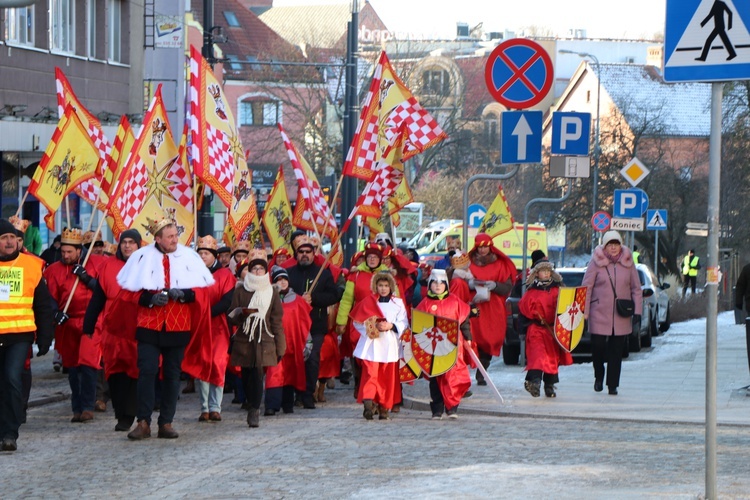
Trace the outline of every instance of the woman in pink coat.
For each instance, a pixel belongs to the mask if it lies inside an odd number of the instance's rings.
[[[587,287],[587,299],[586,312],[591,339],[592,357],[595,379],[594,390],[598,392],[602,391],[605,372],[604,363],[606,357],[608,368],[606,374],[606,382],[610,395],[616,395],[621,371],[622,354],[626,339],[633,329],[633,323],[640,324],[640,317],[642,313],[642,292],[638,274],[634,264],[631,250],[622,245],[622,239],[618,231],[608,231],[603,236],[601,245],[597,246],[585,272],[582,285]],[[615,303],[615,298],[633,300],[635,308],[633,316],[624,317],[618,314]]]

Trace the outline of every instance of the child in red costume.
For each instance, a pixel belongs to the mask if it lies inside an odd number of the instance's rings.
[[[470,309],[468,304],[449,292],[447,275],[445,270],[435,269],[431,272],[428,283],[429,290],[426,297],[420,302],[416,309],[434,315],[459,321],[461,335],[459,337],[457,361],[448,372],[430,379],[430,387],[432,418],[438,420],[442,419],[443,410],[452,419],[458,418],[457,411],[461,399],[472,385],[467,365],[464,360],[464,343],[460,337],[466,340],[467,347],[471,348],[471,330],[469,320]]]
[[[559,382],[558,366],[572,364],[572,355],[562,349],[554,337],[553,333],[559,289],[562,279],[553,269],[552,264],[544,260],[537,263],[531,271],[527,280],[528,289],[519,303],[519,309],[522,316],[522,322],[527,325],[526,341],[527,373],[524,387],[534,397],[539,397],[542,380],[544,384],[545,396],[552,398],[556,397],[554,384]]]

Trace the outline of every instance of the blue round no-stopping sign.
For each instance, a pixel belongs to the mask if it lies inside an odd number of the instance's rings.
[[[510,109],[524,109],[532,107],[542,101],[546,96],[551,88],[554,78],[554,73],[551,58],[543,47],[532,40],[520,38],[508,40],[498,45],[489,56],[485,69],[485,79],[488,90],[495,100]]]

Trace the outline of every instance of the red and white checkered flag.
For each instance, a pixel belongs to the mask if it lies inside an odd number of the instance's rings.
[[[348,152],[343,172],[347,175],[370,181],[377,175],[378,162],[384,160],[399,170],[403,170],[400,163],[442,141],[446,135],[435,119],[419,104],[408,88],[399,78],[391,66],[386,54],[382,52],[376,68],[351,147]],[[393,161],[390,157],[396,153],[395,148],[400,148],[397,156],[400,162]]]
[[[278,124],[279,129],[291,162],[299,188],[299,193],[305,201],[307,209],[298,218],[296,211],[293,224],[298,227],[313,231],[322,232],[324,227],[326,234],[333,238],[337,227],[334,216],[331,212],[315,174],[303,156],[298,151],[285,132],[282,126]]]

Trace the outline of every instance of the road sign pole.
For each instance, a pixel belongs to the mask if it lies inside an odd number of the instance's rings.
[[[706,482],[705,497],[711,499],[717,498],[716,472],[717,468],[717,446],[716,442],[717,418],[716,396],[717,386],[717,335],[719,224],[721,152],[721,128],[722,124],[721,105],[723,90],[723,83],[712,83],[711,122],[709,149],[709,159],[708,218],[709,230],[707,252],[707,275],[706,292],[708,299],[706,326],[706,428],[705,432],[706,450]]]
[[[659,251],[658,244],[659,234],[659,230],[655,230],[654,251],[654,269],[657,279],[659,279],[659,272],[658,267],[659,263],[658,256]]]

